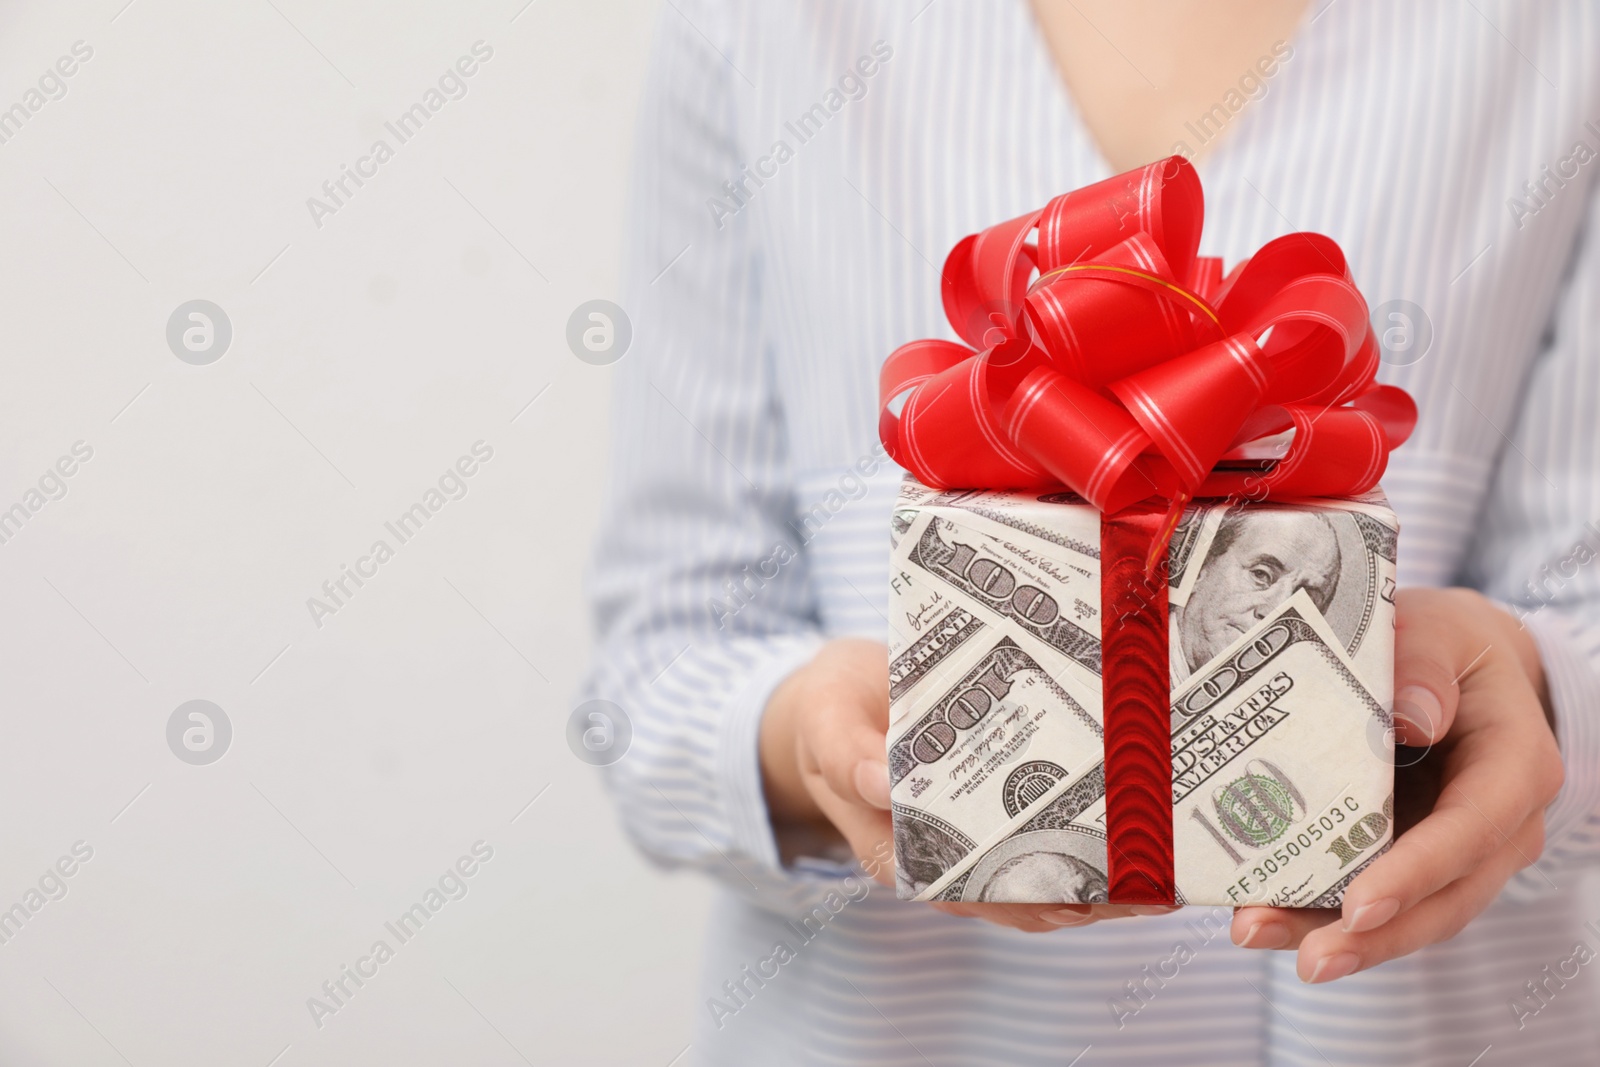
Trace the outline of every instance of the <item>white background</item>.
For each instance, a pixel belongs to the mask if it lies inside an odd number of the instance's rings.
[[[616,297],[627,157],[655,4],[636,0],[453,0],[449,3],[289,0],[35,0],[0,6],[0,109],[10,106],[80,39],[94,54],[0,151],[0,510],[15,504],[77,440],[94,454],[0,551],[0,909],[10,908],[80,839],[94,854],[0,951],[0,1063],[36,1065],[669,1064],[688,1041],[706,887],[650,871],[621,838],[597,774],[568,751],[564,729],[589,641],[581,583],[596,519],[610,370],[581,363],[565,346],[567,316],[585,300]],[[306,1001],[362,955],[396,918],[480,839],[495,851],[454,899],[318,1029]],[[178,304],[199,297],[225,309],[234,337],[220,361],[193,367],[168,350],[165,323]],[[167,718],[197,697],[225,709],[234,737],[218,763],[191,767],[167,748]],[[383,529],[480,439],[495,452],[454,499],[403,547]],[[408,144],[383,130],[479,39],[494,55]],[[305,602],[381,536],[398,552],[318,628]],[[318,228],[305,202],[381,136],[396,154]]]

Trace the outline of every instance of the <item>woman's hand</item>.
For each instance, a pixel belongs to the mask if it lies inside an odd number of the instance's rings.
[[[1416,590],[1399,593],[1396,617],[1395,708],[1396,754],[1396,841],[1347,888],[1341,910],[1247,907],[1236,910],[1231,933],[1236,944],[1254,948],[1299,948],[1298,975],[1306,982],[1329,982],[1454,936],[1493,901],[1512,875],[1536,861],[1543,847],[1545,809],[1562,784],[1564,768],[1548,716],[1542,666],[1535,643],[1519,622],[1472,590]]]
[[[832,641],[776,688],[763,714],[759,746],[766,801],[779,840],[815,840],[819,835],[842,836],[865,869],[886,886],[894,885],[889,776],[885,752],[889,712],[887,647],[880,641],[843,639]],[[1113,918],[1173,910],[1168,908],[1139,906],[934,903],[930,906],[949,914],[975,917],[1032,933]]]

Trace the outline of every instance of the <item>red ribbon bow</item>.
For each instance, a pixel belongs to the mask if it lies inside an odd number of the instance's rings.
[[[1195,496],[1350,496],[1370,490],[1416,423],[1416,407],[1404,390],[1374,382],[1379,358],[1366,307],[1337,243],[1321,234],[1293,233],[1269,242],[1224,278],[1219,258],[1197,256],[1203,216],[1201,183],[1189,162],[1175,156],[1056,198],[1044,208],[966,237],[949,253],[943,273],[943,303],[948,320],[967,344],[931,339],[910,342],[889,355],[880,373],[880,435],[889,455],[930,487],[1031,489],[1067,485],[1107,515],[1152,496],[1177,503]],[[1265,460],[1243,447],[1291,430],[1287,448]],[[890,405],[908,392],[898,416]]]

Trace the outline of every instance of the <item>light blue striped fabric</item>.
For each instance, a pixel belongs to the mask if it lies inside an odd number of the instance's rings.
[[[1575,162],[1574,145],[1600,148],[1600,13],[1592,4],[1339,1],[1312,11],[1284,62],[1198,165],[1208,196],[1203,252],[1234,262],[1277,234],[1311,228],[1340,240],[1371,303],[1408,299],[1427,311],[1433,339],[1423,359],[1382,372],[1418,397],[1423,420],[1384,481],[1402,521],[1401,578],[1407,584],[1469,583],[1526,612],[1545,656],[1568,768],[1543,859],[1454,940],[1332,985],[1306,988],[1294,978],[1292,955],[1235,950],[1219,908],[1033,937],[943,915],[780,865],[763,806],[756,749],[759,716],[772,687],[832,635],[883,635],[888,506],[899,474],[876,452],[875,373],[893,347],[919,336],[952,336],[940,313],[938,263],[956,239],[1109,174],[1066,93],[1023,1],[671,0],[664,9],[641,121],[627,303],[635,342],[618,369],[614,471],[592,582],[602,648],[589,690],[627,710],[636,735],[611,780],[628,833],[656,861],[705,871],[727,887],[712,917],[699,1034],[683,1062],[747,1065],[874,1064],[1595,1064],[1594,964],[1563,986],[1551,981],[1580,941],[1600,952],[1600,926],[1585,928],[1578,883],[1600,855],[1600,568],[1587,562],[1600,538],[1600,258],[1593,162]],[[1166,961],[1181,940],[1194,955],[1172,978]],[[1529,980],[1545,982],[1544,1000],[1527,1000]],[[768,963],[780,941],[794,958]]]

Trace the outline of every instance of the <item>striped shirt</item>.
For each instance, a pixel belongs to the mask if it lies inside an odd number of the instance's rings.
[[[671,0],[663,9],[640,121],[626,303],[635,340],[618,368],[613,473],[592,582],[601,642],[589,694],[615,701],[633,721],[632,749],[608,772],[630,838],[659,863],[702,870],[725,887],[711,924],[698,1035],[684,1061],[711,1064],[1344,1064],[1595,1063],[1600,915],[1586,914],[1581,884],[1600,853],[1600,478],[1600,196],[1600,10],[1588,4],[1343,0],[1316,7],[1273,65],[1190,125],[1208,200],[1202,251],[1232,264],[1281,233],[1314,229],[1341,242],[1381,329],[1398,329],[1380,378],[1411,390],[1423,412],[1416,436],[1393,457],[1384,484],[1401,519],[1400,579],[1407,585],[1470,584],[1523,614],[1543,653],[1568,772],[1541,858],[1457,938],[1333,984],[1308,988],[1294,977],[1294,954],[1237,950],[1228,940],[1226,909],[1199,909],[1036,936],[940,915],[826,864],[780,863],[762,796],[756,737],[771,689],[830,637],[884,634],[888,516],[899,474],[876,445],[876,370],[894,347],[921,336],[954,337],[940,310],[939,263],[957,239],[1112,173],[1074,109],[1025,1]]]

